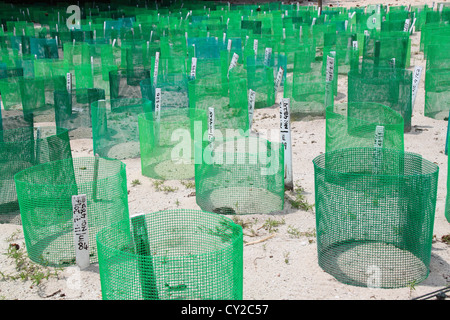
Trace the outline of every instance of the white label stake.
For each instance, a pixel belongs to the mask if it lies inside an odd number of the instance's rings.
[[[253,119],[255,105],[256,99],[256,92],[251,89],[249,89],[248,100],[248,109],[249,125],[249,129],[251,130]]]
[[[420,81],[421,77],[422,69],[424,69],[420,66],[416,66],[414,70],[413,76],[412,93],[412,110],[414,110],[414,106],[417,94]]]
[[[284,147],[284,176],[285,180],[284,184],[286,189],[293,190],[293,182],[292,159],[292,150],[291,137],[290,114],[290,98],[283,98],[280,102],[280,140]]]
[[[67,73],[66,76],[66,87],[68,92],[70,93],[72,90],[72,75],[71,73]]]
[[[254,39],[253,49],[255,53],[256,56],[258,49],[258,39]]]
[[[235,53],[233,53],[233,57],[232,57],[228,71],[227,77],[229,78],[229,74],[230,70],[236,66],[237,64],[237,60],[238,62],[239,55]]]
[[[272,53],[272,48],[266,48],[265,50],[264,65],[268,67],[270,66],[271,57]]]
[[[155,86],[157,83],[158,74],[159,60],[160,53],[158,52],[156,52],[155,57],[154,74],[153,72],[154,84]]]
[[[405,22],[404,26],[404,30],[402,31],[406,32],[409,32],[410,28],[411,19],[410,21],[410,19],[406,19]]]
[[[192,60],[191,64],[191,68],[190,75],[191,79],[195,79],[196,75],[196,68],[197,62],[197,58],[193,57]]]
[[[88,230],[87,207],[87,198],[85,194],[81,195],[76,195],[72,196],[73,221],[74,241],[76,256],[76,262],[80,269],[85,269],[90,265],[89,256],[89,237]]]
[[[155,120],[159,122],[160,121],[161,111],[161,88],[155,88]]]
[[[333,98],[333,82],[332,84],[334,77],[334,67],[335,61],[334,57],[328,56],[327,55],[326,70],[326,77],[325,98],[325,108],[331,105],[331,101]]]
[[[278,92],[279,87],[280,87],[283,76],[284,71],[282,67],[280,65],[275,81],[275,92]]]
[[[215,119],[215,111],[213,107],[209,107],[208,110],[208,140],[210,144],[209,145],[212,151],[213,148],[214,150],[214,137]]]
[[[374,150],[374,155],[373,162],[374,160],[373,170],[373,174],[379,174],[380,172],[381,167],[382,163],[382,152],[384,136],[384,126],[377,126],[376,129],[375,133]]]

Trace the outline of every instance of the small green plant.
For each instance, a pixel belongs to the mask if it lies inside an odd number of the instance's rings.
[[[306,211],[312,211],[314,207],[314,204],[309,204],[304,195],[304,190],[301,186],[296,186],[293,191],[293,197],[295,198],[287,197],[289,196],[286,197],[292,207],[296,209],[300,209]]]
[[[188,180],[186,181],[181,181],[181,184],[187,189],[195,189],[195,181]]]
[[[450,234],[446,235],[445,235],[441,237],[441,241],[449,245],[450,245]]]
[[[296,238],[307,237],[310,243],[314,242],[310,239],[308,238],[314,238],[316,237],[316,233],[315,230],[302,232],[298,229],[290,225],[287,228],[287,233],[292,237]]]
[[[284,262],[287,264],[289,264],[289,258],[290,252],[284,252],[283,257],[284,255]]]
[[[131,182],[132,187],[134,187],[138,185],[142,185],[141,184],[140,180],[136,179]]]
[[[155,180],[154,182],[153,180],[153,185],[156,190],[160,192],[168,193],[170,192],[174,192],[178,190],[178,188],[174,187],[172,187],[164,185],[164,182],[166,181],[160,180]]]
[[[277,232],[280,225],[284,225],[285,223],[285,219],[277,220],[270,218],[268,218],[264,223],[262,227],[270,233]]]
[[[409,295],[411,296],[413,291],[415,290],[415,287],[417,283],[417,280],[412,280],[414,281],[410,281],[408,284],[409,291]]]
[[[180,205],[180,201],[177,199],[175,203],[177,206],[178,208]]]

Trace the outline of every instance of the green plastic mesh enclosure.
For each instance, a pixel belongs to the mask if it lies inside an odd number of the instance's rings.
[[[445,212],[445,216],[448,222],[450,223],[450,180],[448,176],[447,177],[447,192],[446,201]],[[450,164],[450,157],[447,157],[447,164]]]
[[[91,104],[99,100],[105,100],[105,91],[101,89],[78,89],[76,90],[58,90],[54,92],[55,112],[55,120],[56,126],[68,129],[70,138],[73,139],[92,139]]]
[[[128,218],[128,199],[125,164],[117,160],[105,159],[98,157],[83,157],[50,162],[24,170],[15,176],[15,180],[19,202],[24,234],[28,255],[32,261],[40,264],[54,266],[65,266],[75,264],[74,226],[73,219],[72,196],[85,194],[87,199],[87,211],[90,263],[98,262],[95,235],[104,227]]]
[[[401,114],[404,120],[404,132],[409,132],[411,129],[412,103],[412,95],[413,75],[412,70],[387,68],[369,68],[362,71],[354,70],[348,73],[348,102],[373,102],[382,104],[391,108]]]
[[[142,98],[140,86],[140,82],[145,79],[150,78],[150,71],[146,69],[137,67],[133,68],[113,70],[109,72],[110,94],[110,99],[131,98]]]
[[[318,258],[320,267],[339,281],[349,285],[387,288],[403,287],[422,281],[428,276],[432,241],[439,167],[416,154],[396,150],[373,148],[352,148],[337,150],[323,154],[313,160],[315,173],[315,197]]]
[[[27,168],[50,161],[54,161],[62,159],[71,158],[71,152],[68,132],[66,129],[54,127],[38,127],[34,128],[29,126],[0,131],[0,214],[9,214],[18,213],[19,206],[14,181],[14,175],[19,172]]]
[[[154,113],[147,113],[138,115],[140,145],[141,165],[142,175],[156,179],[170,180],[174,179],[178,180],[194,178],[195,172],[194,164],[195,160],[195,153],[194,143],[203,143],[203,139],[207,141],[206,133],[208,128],[207,121],[207,113],[203,111],[189,114],[189,109],[185,108],[163,108],[160,112],[159,117]]]
[[[424,116],[432,118],[439,120],[447,119],[449,114],[450,108],[450,94],[449,90],[450,72],[449,68],[440,69],[442,68],[438,68],[434,69],[426,70],[425,77],[425,99]]]
[[[390,108],[380,104],[367,102],[354,102],[356,103],[340,104],[329,106],[326,110],[326,152],[351,147],[373,147],[375,143],[377,126],[383,127],[382,132],[382,148],[404,151],[404,125],[402,116]]]
[[[201,162],[196,161],[195,170],[196,201],[202,210],[224,214],[263,214],[280,211],[284,208],[284,145],[254,136],[248,137],[233,137],[222,140],[216,140],[211,144],[203,146]]]
[[[270,60],[266,61],[264,60],[265,56],[257,55],[253,57],[247,57],[247,74],[248,86],[249,90],[253,90],[256,94],[255,95],[255,109],[271,107],[275,104],[275,92],[274,88],[275,84],[274,69],[270,64]]]
[[[210,300],[241,300],[243,295],[243,235],[242,228],[227,217],[197,210],[178,209],[138,215],[131,218],[131,227],[128,220],[105,228],[98,233],[97,242],[102,296],[104,300],[160,300],[191,299]]]
[[[92,103],[91,108],[93,144],[94,153],[102,157],[123,160],[123,159],[139,157],[140,153],[138,123],[138,114],[152,111],[152,103],[146,99],[125,99],[102,100]]]

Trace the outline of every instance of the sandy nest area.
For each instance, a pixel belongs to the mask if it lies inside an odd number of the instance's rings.
[[[237,216],[244,227],[244,260],[243,297],[247,300],[285,299],[290,300],[330,300],[349,299],[402,300],[414,298],[442,288],[450,284],[450,243],[443,242],[442,237],[450,234],[450,225],[444,216],[447,187],[447,157],[444,152],[448,122],[424,117],[424,75],[423,71],[412,119],[412,130],[405,134],[405,151],[415,152],[439,166],[438,189],[429,275],[423,282],[396,289],[384,289],[346,285],[324,271],[318,264],[315,209],[295,209],[287,199],[283,211],[269,214],[254,214]],[[98,300],[102,298],[98,263],[80,271],[76,266],[61,269],[43,268],[48,275],[37,284],[31,278],[23,280],[6,276],[15,274],[16,261],[5,254],[13,243],[19,245],[21,250],[25,250],[23,230],[16,216],[3,219],[0,225],[0,299],[53,299]],[[131,216],[141,213],[149,213],[161,210],[179,208],[200,209],[196,202],[194,180],[167,180],[157,183],[152,179],[141,175],[141,158],[125,159],[127,174],[129,209]],[[305,201],[314,205],[314,170],[312,160],[325,151],[325,119],[292,122],[293,162],[294,185],[303,188]],[[279,127],[279,114],[278,106],[255,110],[253,130],[259,132]],[[396,5],[414,5],[427,4],[431,5],[432,1],[324,1],[324,5],[361,6],[380,3]],[[72,157],[93,156],[92,139],[77,139],[71,141]],[[420,33],[416,32],[411,35],[411,69],[419,65],[425,69],[424,53],[419,52]],[[337,103],[347,103],[347,76],[339,75]],[[117,155],[125,149],[110,150]],[[294,194],[286,192],[286,197],[295,198]]]

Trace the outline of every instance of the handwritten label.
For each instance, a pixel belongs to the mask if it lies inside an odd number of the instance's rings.
[[[254,111],[256,99],[256,92],[251,89],[249,89],[248,100],[248,109],[249,123],[249,127],[251,130],[253,119]]]
[[[258,48],[258,39],[254,39],[253,48],[253,49],[255,53],[256,54],[257,54]]]
[[[283,98],[280,102],[280,141],[284,147],[284,159],[285,187],[288,189],[293,189],[292,159],[291,129],[290,122],[290,98]]]
[[[375,131],[374,152],[374,160],[373,158],[374,163],[373,170],[373,174],[379,174],[381,168],[380,168],[382,164],[382,152],[384,136],[384,126],[377,126]]]
[[[423,68],[420,66],[416,66],[413,73],[412,95],[412,108],[414,108],[414,106],[420,82],[422,71]]]
[[[326,69],[326,81],[329,82],[333,81],[334,77],[334,67],[335,61],[334,57],[330,56],[327,56]]]
[[[191,64],[191,68],[190,75],[192,79],[195,79],[196,75],[196,68],[197,62],[197,58],[193,57],[192,60]]]
[[[214,149],[214,138],[215,120],[215,111],[213,107],[209,107],[208,110],[208,140],[210,143],[211,150],[212,149]]]
[[[409,32],[411,20],[410,19],[406,19],[405,22],[404,26],[404,30],[402,31],[406,32]]]
[[[230,52],[232,47],[232,41],[233,40],[229,39],[227,44],[227,48],[228,52]]]
[[[158,84],[157,83],[158,73],[159,61],[160,53],[158,52],[156,52],[155,57],[154,73],[153,75],[154,81],[154,85]]]
[[[284,27],[282,30],[283,39],[286,39],[286,30]]]
[[[358,41],[353,41],[352,44],[352,48],[355,50],[359,49],[358,48]]]
[[[76,257],[76,262],[80,269],[84,269],[90,265],[89,258],[89,235],[88,230],[87,207],[87,198],[85,194],[80,195],[76,195],[72,196],[73,222],[74,241]]]
[[[332,104],[333,98],[333,87],[332,83],[334,78],[334,65],[335,61],[334,57],[328,56],[327,55],[326,68],[326,74],[325,95],[325,107],[327,107]]]
[[[227,77],[229,77],[229,73],[231,69],[235,67],[237,64],[237,63],[239,56],[238,54],[234,53],[232,58],[230,64],[228,71]]]
[[[268,67],[270,66],[270,64],[272,53],[272,48],[266,48],[265,50],[264,65]]]
[[[158,122],[160,120],[161,110],[161,88],[155,88],[155,118]]]
[[[280,65],[275,81],[275,92],[277,92],[279,87],[280,87],[284,72],[283,68]]]
[[[71,73],[67,73],[66,76],[66,87],[68,92],[71,92],[72,90],[72,75]]]

